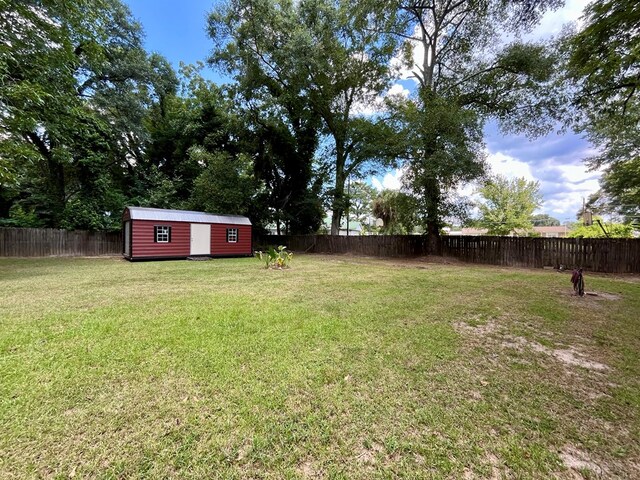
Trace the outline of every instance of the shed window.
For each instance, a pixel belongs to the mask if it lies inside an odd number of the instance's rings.
[[[169,243],[171,240],[171,226],[154,226],[154,241],[157,243]]]
[[[238,229],[236,228],[227,228],[226,232],[227,240],[228,243],[237,243],[238,239]]]

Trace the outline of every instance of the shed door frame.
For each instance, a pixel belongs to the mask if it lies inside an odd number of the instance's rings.
[[[124,255],[130,258],[132,251],[131,253],[132,247],[132,234],[131,229],[132,223],[130,220],[125,222],[124,227]]]
[[[211,224],[192,223],[190,226],[190,255],[211,255]]]

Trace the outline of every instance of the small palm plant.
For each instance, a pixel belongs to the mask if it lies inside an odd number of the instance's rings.
[[[288,268],[293,256],[293,253],[286,250],[286,247],[281,245],[276,249],[270,247],[266,252],[258,251],[255,252],[255,257],[264,262],[265,262],[265,269],[270,269],[268,268],[281,269]]]

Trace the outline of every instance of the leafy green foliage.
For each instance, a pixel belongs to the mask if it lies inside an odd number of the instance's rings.
[[[404,180],[414,193],[421,214],[420,218],[424,227],[440,230],[444,218],[453,215],[464,218],[464,205],[453,197],[456,187],[462,183],[471,181],[484,175],[486,166],[481,124],[477,115],[474,111],[461,107],[454,102],[433,94],[428,94],[416,100],[396,99],[389,105],[394,113],[397,147],[402,152],[401,157],[407,160],[407,168]]]
[[[265,252],[259,251],[255,252],[255,257],[264,262],[265,262],[265,268],[282,269],[289,268],[294,253],[286,250],[286,246],[281,245],[276,248],[271,247]]]
[[[542,197],[539,191],[539,183],[521,178],[509,179],[502,176],[496,176],[488,181],[478,190],[484,201],[476,203],[480,211],[481,217],[478,223],[481,227],[488,228],[488,235],[508,235],[514,232],[522,233],[531,230],[533,226],[531,219],[533,211],[542,204]]]
[[[222,213],[248,215],[254,194],[259,189],[252,173],[252,167],[250,159],[243,154],[233,157],[223,153],[209,153],[198,147],[193,147],[189,152],[190,156],[194,162],[205,165],[204,171],[194,182],[192,195],[190,201],[190,208],[215,213]]]
[[[418,207],[416,199],[412,196],[403,192],[391,190],[383,190],[373,201],[373,215],[383,220],[383,225],[380,229],[380,233],[387,234],[412,234],[418,222],[418,217],[417,215]]]
[[[311,233],[319,228],[325,207],[332,209],[332,233],[336,233],[344,213],[355,205],[344,183],[400,161],[406,162],[406,181],[413,191],[418,216],[429,234],[437,235],[446,217],[466,214],[466,205],[454,197],[456,186],[484,175],[483,123],[487,117],[497,118],[505,130],[538,134],[546,129],[548,114],[558,102],[547,90],[555,59],[545,45],[517,42],[493,48],[504,26],[517,35],[527,30],[546,9],[558,6],[559,0],[525,2],[421,1],[417,3],[328,0],[230,0],[215,7],[206,24],[215,47],[209,62],[235,77],[234,85],[220,88],[198,74],[203,65],[182,65],[179,78],[165,59],[142,49],[142,30],[122,0],[21,1],[0,0],[0,132],[0,215],[12,223],[95,229],[117,229],[118,213],[126,203],[149,206],[199,209],[249,215],[258,230],[271,223],[287,233]],[[375,111],[393,75],[394,57],[402,41],[407,59],[417,42],[425,48],[424,62],[414,73],[420,85],[415,99],[389,99],[387,112]],[[368,200],[355,208],[357,217],[362,220]],[[405,231],[414,229],[407,219]]]
[[[632,238],[634,229],[632,225],[627,224],[603,222],[601,217],[594,217],[594,221],[592,225],[585,225],[582,223],[577,223],[572,226],[568,233],[568,237],[577,238]]]
[[[370,13],[365,2],[310,0],[294,2],[275,0],[231,0],[215,9],[209,18],[209,34],[216,44],[211,61],[235,75],[239,89],[251,110],[258,113],[257,119],[273,121],[274,116],[285,121],[274,123],[286,128],[295,140],[296,150],[302,154],[296,161],[310,164],[316,147],[310,140],[318,141],[312,133],[322,129],[328,147],[323,157],[323,170],[333,175],[334,185],[328,192],[332,211],[332,233],[337,233],[341,218],[348,204],[345,192],[345,182],[348,176],[361,174],[367,162],[379,159],[380,155],[373,148],[382,137],[379,132],[385,129],[385,123],[357,117],[356,105],[368,103],[385,88],[388,82],[389,63],[395,44],[391,36],[384,34],[387,17]]]
[[[373,212],[373,201],[377,194],[376,189],[370,185],[362,181],[354,181],[348,183],[347,193],[349,202],[348,205],[348,211],[350,222],[352,218],[360,224],[361,228],[361,232],[373,232],[376,226],[371,224]]]
[[[42,221],[37,216],[33,210],[27,211],[17,202],[10,207],[8,218],[0,218],[0,226],[26,228],[38,228],[43,226]]]
[[[560,226],[561,222],[557,219],[547,214],[536,214],[531,216],[531,222],[533,226]]]
[[[607,209],[637,221],[640,217],[640,136],[637,131],[640,120],[640,38],[636,28],[640,21],[640,5],[634,0],[595,0],[585,8],[584,27],[577,33],[566,40],[564,46],[568,53],[568,75],[572,82],[577,84],[574,102],[580,114],[572,126],[587,133],[589,140],[598,147],[598,153],[586,161],[592,168],[606,166],[601,185],[603,192],[602,198],[606,198],[611,202]]]
[[[17,202],[37,216],[47,226],[74,228],[111,228],[111,220],[121,211],[130,188],[136,181],[135,166],[142,163],[146,133],[142,122],[148,105],[172,87],[170,71],[167,61],[156,55],[147,55],[143,48],[141,27],[131,16],[127,7],[119,0],[78,0],[63,2],[29,0],[21,2],[3,1],[0,16],[2,36],[0,43],[0,126],[3,136],[0,145],[0,182],[13,184],[15,197],[2,199],[10,205]]]
[[[561,0],[541,0],[529,2],[507,2],[500,0],[477,2],[470,0],[455,2],[440,0],[400,2],[398,34],[404,41],[405,62],[419,83],[417,98],[392,105],[392,118],[398,118],[397,130],[407,153],[402,156],[408,163],[407,184],[415,193],[420,203],[432,252],[439,252],[439,233],[446,217],[466,212],[454,203],[447,201],[458,184],[483,177],[484,171],[484,146],[482,140],[482,127],[487,118],[497,119],[503,131],[520,132],[533,136],[549,131],[560,102],[552,87],[556,52],[546,45],[520,42],[502,45],[500,41],[505,30],[517,34],[528,31],[539,19],[541,14],[562,4]],[[413,65],[413,51],[417,45],[423,50],[422,63]]]

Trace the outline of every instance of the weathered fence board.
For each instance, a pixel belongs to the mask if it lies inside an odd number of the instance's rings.
[[[55,256],[87,256],[114,255],[122,253],[123,244],[121,232],[105,232],[71,231],[52,229],[22,228],[0,228],[0,257],[32,257]]]
[[[454,257],[465,262],[495,265],[541,268],[548,266],[573,268],[579,266],[589,271],[616,273],[640,273],[640,239],[595,239],[561,238],[498,237],[492,236],[442,236],[442,252],[444,256]],[[327,235],[269,235],[256,240],[256,245],[285,245],[293,251],[315,253],[349,254],[382,257],[415,257],[429,254],[425,237],[416,235],[335,236]]]

